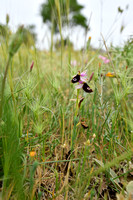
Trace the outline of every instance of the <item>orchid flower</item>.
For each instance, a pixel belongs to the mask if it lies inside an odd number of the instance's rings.
[[[110,60],[103,56],[99,55],[99,58],[102,59],[105,64],[109,63],[110,61]]]
[[[80,73],[80,71],[76,76],[75,75],[71,81],[73,83],[77,83],[78,81],[78,85],[75,86],[76,89],[81,89],[82,88],[85,92],[90,93],[94,91],[89,87],[87,83],[86,83],[88,79],[86,78],[87,74],[85,70],[84,72]],[[89,80],[90,82],[94,74],[94,72],[93,72],[90,77]]]

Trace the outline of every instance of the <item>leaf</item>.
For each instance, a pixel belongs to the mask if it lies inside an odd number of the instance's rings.
[[[120,183],[120,179],[115,177],[117,177],[117,174],[111,169],[110,168],[109,173],[113,179],[113,180],[117,185],[120,189],[121,188],[119,184]],[[95,159],[94,159],[96,163],[97,163],[102,167],[104,168],[104,163],[102,161]]]
[[[133,181],[130,181],[126,187],[126,189],[128,193],[129,194],[133,195]]]
[[[104,166],[103,162],[99,160],[94,158],[93,160],[102,167],[104,167]]]
[[[116,194],[117,200],[125,200],[125,197],[121,194]]]
[[[120,179],[115,177],[117,177],[117,175],[111,168],[110,170],[110,174],[116,183],[119,184],[120,183]]]

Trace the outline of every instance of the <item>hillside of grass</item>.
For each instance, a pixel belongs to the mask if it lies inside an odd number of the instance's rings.
[[[44,199],[69,200],[92,199],[132,199],[133,177],[133,125],[132,121],[133,115],[133,89],[132,85],[133,81],[133,45],[130,39],[123,48],[116,48],[112,47],[106,50],[103,55],[108,62],[107,63],[99,57],[100,53],[100,49],[92,52],[91,48],[80,51],[75,51],[69,46],[60,48],[52,51],[44,51],[39,50],[34,47],[31,48],[26,46],[17,34],[11,41],[1,41],[0,46],[0,93],[1,97],[0,112],[0,198],[5,200]],[[82,72],[86,73],[86,82],[89,88],[93,92],[86,92],[81,82],[81,89],[76,89],[78,82],[73,84],[72,80],[78,73],[80,77]]]

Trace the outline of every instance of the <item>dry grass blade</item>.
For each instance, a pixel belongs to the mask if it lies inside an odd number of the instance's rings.
[[[71,162],[69,162],[67,173],[65,177],[65,179],[64,183],[62,187],[58,193],[58,197],[60,195],[65,187],[68,187],[69,174],[70,170]],[[68,189],[66,189],[66,195],[65,199],[67,200],[68,198],[67,199],[68,195]]]

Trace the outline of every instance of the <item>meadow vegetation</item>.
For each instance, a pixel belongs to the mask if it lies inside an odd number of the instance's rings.
[[[132,130],[133,126],[132,120],[133,98],[132,90],[133,76],[133,41],[131,37],[122,48],[111,47],[102,54],[110,61],[106,63],[99,57],[101,50],[99,49],[92,51],[90,46],[91,42],[91,38],[87,39],[85,48],[82,51],[73,49],[69,44],[65,46],[61,42],[61,48],[48,51],[38,50],[34,45],[30,47],[25,44],[23,27],[20,27],[15,35],[6,37],[0,41],[0,101],[0,167],[0,198],[5,200],[44,199],[68,200],[73,199],[77,200],[94,199],[132,199],[132,194],[133,162],[132,158],[133,152],[133,134]],[[75,89],[75,84],[70,81],[79,72],[86,71],[88,78],[94,73],[90,82],[86,82],[94,92],[87,93],[82,89]]]

